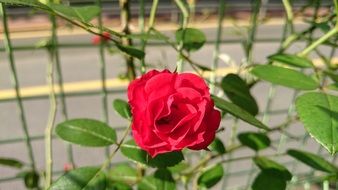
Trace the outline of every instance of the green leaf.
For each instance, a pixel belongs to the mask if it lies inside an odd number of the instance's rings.
[[[321,29],[323,33],[325,33],[329,32],[331,28],[328,22],[326,21],[318,23],[316,22],[311,23],[317,27],[317,28]]]
[[[249,88],[244,80],[241,79],[238,75],[234,74],[228,74],[222,79],[221,86],[224,92],[227,96],[232,102],[240,107],[253,115],[257,115],[258,111],[258,106],[255,100],[251,94]]]
[[[154,176],[157,180],[156,181],[156,185],[158,189],[159,190],[172,190],[176,189],[175,181],[174,180],[171,173],[168,169],[166,169],[160,168],[162,169],[158,169],[154,174]]]
[[[249,132],[245,132],[238,135],[238,138],[241,143],[242,144],[256,151],[264,149],[270,146],[271,142],[269,138],[269,137],[262,133]]]
[[[160,36],[155,34],[147,33],[132,33],[134,34],[129,34],[124,37],[126,37],[131,39],[135,39],[150,40],[163,40],[163,37]]]
[[[0,0],[0,3],[3,3],[11,5],[26,6],[41,8],[42,10],[42,8],[46,8],[45,5],[36,0]]]
[[[116,182],[120,182],[131,185],[136,183],[138,179],[137,172],[137,170],[129,165],[130,164],[120,164],[116,165],[109,171],[108,178],[113,181]]]
[[[64,16],[70,19],[75,20],[86,23],[90,21],[99,15],[100,11],[100,8],[97,6],[91,6],[75,7],[71,7],[66,5],[50,3],[46,5],[59,14]]]
[[[255,179],[252,185],[252,190],[285,190],[286,188],[286,181],[277,174],[268,172],[266,171],[261,171]]]
[[[147,176],[142,179],[142,180],[138,185],[138,190],[175,190],[176,188],[175,182],[169,170],[165,169],[158,169],[154,174],[154,175]]]
[[[338,97],[336,96],[326,94],[317,92],[311,92],[299,96],[296,100],[296,108],[298,115],[306,130],[322,145],[332,154],[336,153],[338,149]]]
[[[116,47],[121,51],[125,53],[130,56],[134,57],[138,59],[143,59],[145,57],[145,53],[142,51],[138,49],[131,46],[124,46],[117,44],[116,43]]]
[[[270,56],[267,58],[271,61],[275,61],[281,63],[282,63],[293,66],[303,68],[309,68],[313,67],[313,63],[309,60],[303,57],[297,56],[298,55],[284,54],[275,54]]]
[[[130,159],[149,166],[154,167],[168,167],[173,166],[181,162],[184,158],[182,153],[180,152],[171,152],[157,155],[155,158],[151,158],[151,156],[147,154],[147,152],[143,150],[138,146],[136,144],[134,140],[129,140],[129,141],[123,144],[122,143],[121,150],[122,154]]]
[[[157,190],[156,182],[156,178],[152,175],[148,176],[146,176],[142,178],[141,182],[139,183],[137,187],[139,187],[136,189],[141,190]]]
[[[132,190],[132,186],[131,188],[129,185],[122,183],[116,182],[112,182],[114,183],[108,183],[106,189],[104,190]]]
[[[216,137],[214,140],[208,147],[210,151],[213,151],[219,154],[225,154],[226,152],[226,151],[225,147],[223,143],[220,139]]]
[[[218,164],[208,169],[201,174],[198,179],[198,185],[203,188],[203,187],[210,188],[217,184],[222,178],[224,174],[224,170],[222,164]]]
[[[213,99],[216,106],[218,108],[225,112],[229,113],[235,117],[236,117],[252,125],[262,129],[269,130],[269,128],[261,122],[255,118],[255,117],[246,111],[236,105],[229,102],[216,96],[212,95],[212,99]]]
[[[19,168],[19,169],[23,167],[23,163],[20,161],[15,159],[9,158],[0,158],[0,165],[7,166],[15,168]]]
[[[131,117],[132,117],[130,108],[129,104],[125,101],[121,99],[115,99],[113,102],[113,106],[116,112],[122,117],[127,119],[131,119]]]
[[[22,172],[21,172],[16,176],[21,177],[22,177],[24,181],[25,185],[26,188],[28,189],[37,188],[39,186],[39,182],[40,178],[38,173],[35,171],[24,171]]]
[[[72,190],[85,190],[102,189],[104,190],[106,187],[106,181],[104,173],[100,172],[100,169],[95,167],[81,167],[83,168],[78,168],[69,172],[68,172],[60,177],[53,183],[49,189],[50,190],[59,190],[63,189]]]
[[[177,44],[180,44],[182,40],[183,42],[183,48],[187,50],[188,51],[195,51],[199,49],[203,46],[206,41],[206,38],[203,32],[197,29],[193,28],[186,28],[184,29],[178,29],[175,34]]]
[[[338,74],[333,72],[334,71],[326,70],[324,72],[325,76],[326,75],[332,79],[333,81],[338,83]]]
[[[328,89],[338,91],[338,83],[334,83],[327,86]]]
[[[174,166],[168,167],[169,171],[172,173],[178,173],[188,168],[190,167],[188,166],[190,166],[188,162],[183,161],[179,163]]]
[[[251,71],[252,74],[263,80],[269,81],[269,82],[280,85],[296,89],[303,90],[313,90],[317,89],[319,85],[318,84],[315,80],[308,76],[298,71],[281,67],[269,65],[256,65]]]
[[[192,64],[200,69],[200,70],[205,71],[211,71],[213,70],[208,67],[194,62],[193,64],[192,62]]]
[[[338,172],[338,168],[332,164],[321,157],[317,155],[312,153],[299,150],[291,149],[287,151],[287,154],[291,156],[314,169],[322,171],[329,173],[336,173]]]
[[[288,181],[292,179],[292,175],[288,170],[287,168],[286,168],[282,165],[276,162],[265,157],[258,157],[260,156],[256,157],[253,160],[258,167],[262,170],[266,172],[275,173],[275,174],[280,176],[281,177],[285,180]]]
[[[116,143],[116,134],[115,130],[104,123],[96,120],[90,119],[75,119],[69,120],[64,122],[57,125],[55,131],[58,136],[64,140],[73,143],[85,146],[97,147],[106,146]]]

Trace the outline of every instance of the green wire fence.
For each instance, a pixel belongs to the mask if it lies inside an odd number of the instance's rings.
[[[70,116],[69,106],[67,102],[67,98],[89,97],[93,96],[98,97],[101,110],[92,110],[100,113],[102,122],[110,123],[110,106],[109,97],[120,96],[127,91],[125,87],[111,88],[107,86],[107,56],[104,43],[94,47],[91,43],[61,43],[58,34],[58,19],[53,15],[48,15],[50,23],[50,36],[45,45],[39,47],[34,44],[24,45],[13,45],[10,32],[7,11],[13,9],[1,4],[0,11],[3,33],[3,44],[0,48],[0,55],[8,59],[0,64],[9,64],[12,87],[15,92],[15,96],[7,97],[0,99],[0,104],[16,103],[19,111],[17,114],[24,136],[11,136],[0,140],[0,146],[14,146],[24,141],[27,151],[21,154],[27,154],[29,158],[27,162],[31,170],[38,171],[36,158],[33,153],[37,151],[32,144],[45,139],[47,155],[46,161],[47,165],[45,172],[59,175],[63,173],[62,167],[54,171],[51,164],[53,153],[49,145],[56,139],[52,130],[56,120],[56,115],[60,116],[59,120],[67,120]],[[249,26],[243,30],[237,26],[232,27],[243,32],[245,37],[239,37],[232,39],[224,39],[225,34],[223,23],[226,18],[231,17],[227,12],[230,5],[224,0],[212,1],[217,9],[212,10],[209,16],[217,16],[217,21],[215,27],[216,35],[207,41],[208,46],[212,46],[213,55],[210,66],[214,71],[220,68],[220,56],[222,52],[222,48],[229,44],[242,44],[244,57],[237,67],[247,66],[255,63],[254,45],[262,43],[276,43],[280,44],[276,52],[282,53],[287,51],[296,43],[307,41],[309,45],[318,38],[313,28],[309,27],[301,31],[296,30],[294,20],[295,14],[300,14],[305,10],[311,8],[313,15],[310,22],[317,19],[321,8],[331,5],[329,1],[316,0],[309,2],[305,1],[295,9],[290,5],[291,1],[284,0],[279,4],[280,12],[286,12],[285,16],[281,13],[278,19],[283,21],[283,32],[279,38],[257,38],[258,29],[264,20],[261,16],[269,13],[269,1],[254,0],[248,8],[250,15]],[[61,50],[72,49],[89,48],[93,51],[97,51],[99,59],[99,77],[100,85],[98,89],[88,91],[68,92],[64,89],[65,82],[62,71],[63,64]],[[39,50],[45,50],[49,60],[47,64],[48,70],[46,76],[50,93],[30,96],[22,96],[20,89],[21,88],[18,78],[17,65],[14,54],[18,52],[31,51],[32,49]],[[309,135],[294,135],[289,126],[293,124],[294,112],[294,106],[288,102],[284,104],[291,105],[286,109],[280,109],[273,106],[276,96],[277,87],[273,85],[267,89],[267,103],[259,115],[263,122],[268,124],[273,117],[285,118],[280,135],[275,135],[273,141],[274,147],[279,153],[294,142],[297,146],[309,146]],[[135,14],[130,14],[130,2],[138,6],[138,25],[140,33],[148,33],[152,29],[157,27],[155,20],[157,15],[162,13],[157,10],[161,3],[168,5],[158,0],[148,1],[143,0],[137,1],[120,0],[120,14],[123,27],[123,33],[130,34],[132,18],[136,18]],[[245,189],[249,188],[255,174],[259,169],[249,162],[244,163],[247,169],[237,171],[235,164],[230,161],[237,156],[231,153],[222,158],[227,173],[218,188],[225,189]],[[49,100],[48,126],[45,133],[31,135],[30,130],[31,126],[27,119],[27,110],[24,103],[36,100]],[[298,172],[300,167],[296,162],[286,159],[282,159],[282,163],[293,170],[297,175],[288,185],[289,189],[299,188],[310,189],[316,186],[320,189],[329,189],[329,185],[325,183],[319,184],[321,178],[315,175],[313,170],[302,171]],[[198,5],[199,1],[189,1],[190,4],[180,0],[176,0],[169,3],[177,6],[173,12],[178,15],[178,28],[186,28],[192,23],[197,23],[202,9]],[[225,122],[225,129],[229,138],[221,140],[229,146],[237,146],[236,138],[242,124],[236,119],[227,118]],[[132,45],[140,47],[143,51],[147,47],[168,46],[166,43],[150,41],[146,39],[136,41],[124,40],[124,45]],[[85,4],[94,4],[105,10],[99,14],[97,21],[101,33],[103,29],[105,11],[109,10],[101,0],[86,1]],[[66,147],[67,162],[76,167],[77,161],[74,156],[75,147],[67,143]],[[178,72],[184,70],[186,61],[182,56],[182,43],[177,49]],[[3,174],[0,180],[0,190],[3,183],[19,180],[21,176],[8,176]],[[218,77],[215,73],[211,73],[209,79],[211,83],[211,92],[217,92],[213,85]],[[322,58],[331,60],[336,54],[337,44],[329,50],[328,56]],[[147,67],[146,62],[143,58],[139,64],[141,68],[141,73],[144,73]],[[125,56],[128,66],[136,63],[131,57]],[[127,74],[131,79],[135,77],[134,71],[128,69]],[[111,123],[120,132],[125,127]],[[319,147],[317,153],[323,155],[328,154]],[[14,118],[15,110],[0,110],[2,112],[11,112]],[[295,91],[292,97],[292,103],[298,92]],[[51,183],[51,179],[46,179],[46,183]],[[106,149],[106,156],[109,155],[109,149]],[[55,92],[55,86],[58,86],[59,90]],[[9,127],[1,125],[1,128]],[[335,156],[333,162],[337,161]]]

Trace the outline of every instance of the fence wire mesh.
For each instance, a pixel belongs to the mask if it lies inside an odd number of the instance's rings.
[[[119,131],[125,128],[126,123],[114,115],[111,104],[114,98],[121,97],[125,99],[126,81],[117,77],[125,71],[121,56],[112,52],[107,52],[103,44],[96,46],[92,45],[90,35],[64,23],[52,15],[38,13],[45,23],[43,30],[20,37],[20,31],[12,32],[16,28],[10,24],[22,16],[27,23],[31,10],[26,8],[8,7],[2,5],[2,37],[0,45],[1,64],[0,69],[1,82],[0,91],[0,155],[24,159],[27,164],[42,171],[44,167],[44,134],[46,125],[54,123],[48,120],[55,113],[57,122],[77,117],[87,117],[99,119],[110,124]],[[290,33],[281,31],[288,26],[288,21],[284,17],[283,5],[278,1],[261,1],[251,4],[233,1],[226,3],[222,1],[202,1],[190,6],[191,19],[189,25],[199,27],[208,35],[208,43],[202,50],[192,55],[192,59],[202,60],[204,64],[216,70],[215,77],[219,78],[230,72],[237,72],[242,64],[265,62],[265,57],[286,47],[279,47]],[[269,126],[285,125],[285,130],[273,134],[273,151],[281,152],[291,147],[300,147],[325,156],[329,154],[308,136],[300,123],[292,122],[295,115],[293,102],[298,92],[277,86],[261,83],[253,88],[253,94],[257,99],[261,112],[258,117]],[[84,148],[63,143],[53,135],[53,143],[54,167],[56,176],[62,174],[64,164],[72,163],[78,166],[101,163],[110,150]],[[229,162],[234,158],[250,155],[254,152],[244,150],[223,157],[226,175],[216,189],[248,189],[258,169],[251,161]],[[296,175],[288,185],[288,189],[327,189],[328,184],[316,183],[321,180],[313,171],[284,156],[277,159],[284,164]],[[173,70],[177,53],[164,43],[147,42],[147,62],[159,68],[167,67]],[[172,30],[178,28],[176,22],[182,15],[180,9],[169,2],[160,2],[158,27],[171,37]],[[79,3],[99,5],[103,10],[96,21],[98,25],[119,25],[115,21],[119,14],[116,1],[99,1],[70,1],[74,6]],[[226,131],[219,133],[226,145],[237,145],[236,136],[239,132],[254,129],[231,117],[226,117],[222,124]],[[152,1],[132,1],[132,23],[137,31],[146,31],[145,23],[148,18]],[[15,170],[4,168],[0,168],[0,189],[19,189],[23,187]],[[310,6],[307,1],[301,1],[295,8],[299,11],[306,7],[311,9],[315,15],[331,4],[327,0]],[[307,24],[294,19],[293,23],[297,34],[307,29]],[[235,34],[246,32],[249,45],[243,50],[241,46],[243,38]],[[332,58],[336,55],[335,48],[323,47]],[[306,46],[305,42],[297,42],[290,51],[295,51],[301,47]],[[126,161],[120,154],[112,164]],[[143,41],[134,41],[135,46],[142,47]],[[319,34],[313,33],[310,38],[316,39]],[[181,70],[190,70],[185,64]],[[336,155],[332,161],[337,163]],[[178,24],[184,27],[185,22]],[[249,25],[242,26],[242,22]],[[273,152],[267,149],[266,153]],[[192,155],[192,160],[197,159]],[[237,12],[237,18],[233,17]]]

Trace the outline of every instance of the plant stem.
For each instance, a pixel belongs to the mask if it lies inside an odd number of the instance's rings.
[[[177,63],[177,72],[181,72],[183,71],[184,63],[184,58],[182,57],[183,51],[183,47],[185,32],[185,30],[188,24],[189,17],[189,13],[186,7],[182,1],[183,0],[175,0],[175,2],[178,7],[182,13],[183,17],[181,24],[181,28],[183,32],[182,33],[182,38],[180,42],[179,41],[178,51],[179,53]]]
[[[249,36],[247,41],[245,45],[245,54],[247,62],[249,65],[252,64],[252,55],[253,43],[254,45],[256,35],[257,27],[259,23],[259,15],[261,4],[261,0],[254,0],[255,2],[252,6],[253,11],[253,15],[251,17],[249,33]]]
[[[108,94],[106,84],[106,63],[105,59],[104,48],[106,44],[106,42],[101,41],[100,46],[99,44],[99,49],[100,69],[101,84],[102,92],[101,90],[102,118],[103,122],[107,123],[109,122],[108,109]],[[100,8],[100,12],[98,16],[98,24],[100,32],[101,34],[103,31],[103,27],[102,29],[103,24],[102,17],[102,4],[101,0],[96,0],[96,3],[99,8]],[[110,152],[108,146],[105,150],[107,158],[109,157]]]
[[[142,34],[146,33],[145,32],[145,9],[144,0],[140,0],[139,10],[139,16],[138,20],[139,24],[139,29]],[[141,65],[140,70],[142,76],[146,71],[146,68],[145,59],[144,56],[140,61]],[[141,41],[141,49],[144,53],[145,52],[146,40],[147,39],[142,38]]]
[[[211,67],[212,71],[210,77],[211,84],[210,85],[210,91],[212,94],[215,93],[215,87],[214,83],[216,82],[216,75],[215,71],[218,67],[219,54],[220,48],[220,44],[222,37],[222,28],[223,28],[222,24],[224,19],[225,7],[225,0],[221,0],[219,5],[218,16],[218,24],[215,45],[213,53],[213,62]]]
[[[62,115],[65,120],[68,120],[68,114],[67,110],[66,101],[63,83],[63,79],[59,52],[57,47],[56,49],[56,46],[58,47],[57,25],[56,18],[53,14],[50,14],[50,20],[52,24],[52,34],[51,38],[52,44],[51,44],[54,48],[52,49],[55,56],[55,62],[57,78],[57,82],[59,87],[60,101],[61,105]],[[68,162],[70,162],[71,163],[74,168],[75,164],[73,154],[72,146],[70,143],[66,143],[67,149]]]
[[[17,74],[13,52],[12,45],[11,43],[9,30],[8,28],[7,15],[5,7],[3,3],[0,3],[0,16],[2,17],[2,21],[4,33],[4,44],[7,56],[8,56],[11,75],[12,80],[12,84],[15,90],[16,102],[19,109],[19,115],[22,127],[25,137],[25,143],[27,147],[28,152],[28,156],[30,160],[30,165],[32,170],[36,171],[36,166],[34,157],[33,150],[30,137],[27,123],[23,105],[20,92],[20,87]]]
[[[121,20],[122,32],[126,35],[132,34],[131,33],[130,28],[129,28],[131,16],[130,18],[130,0],[119,0],[120,8],[120,16]],[[124,58],[126,62],[127,68],[127,75],[129,80],[131,81],[135,79],[136,77],[136,73],[134,63],[134,58],[128,55],[125,55]],[[122,45],[127,46],[132,46],[132,40],[129,38],[122,38]]]
[[[150,13],[148,27],[146,34],[149,35],[154,25],[155,21],[156,12],[158,7],[159,0],[153,0],[153,1]],[[146,70],[145,59],[144,57],[141,61],[141,73],[144,74]],[[144,52],[147,44],[147,39],[142,39],[142,43],[141,50]],[[141,28],[143,28],[142,33],[144,29],[144,26]],[[143,8],[144,10],[144,7]]]
[[[234,158],[223,160],[217,163],[219,163],[219,164],[231,162],[235,161],[239,161],[249,159],[255,158],[257,156],[256,154],[253,156],[246,156]],[[274,157],[283,156],[287,154],[285,153],[279,153],[275,154],[265,155],[260,155],[263,157]]]
[[[123,143],[125,139],[129,133],[131,126],[130,124],[129,127],[126,128],[120,141],[120,142],[117,143],[117,146],[112,153],[111,152],[108,158],[107,158],[101,166],[99,170],[97,171],[95,175],[88,183],[88,184],[92,182],[91,181],[97,178],[100,174],[102,172],[111,164],[111,161],[118,151]]]
[[[49,56],[49,61],[47,67],[47,81],[49,88],[49,92],[50,108],[47,125],[45,131],[45,135],[46,165],[46,170],[45,189],[48,189],[51,184],[53,171],[52,172],[53,166],[53,157],[52,153],[53,149],[52,142],[52,136],[53,128],[55,123],[55,119],[57,108],[57,102],[55,93],[54,80],[54,65],[56,65],[57,59],[56,40],[55,35],[56,37],[56,22],[55,18],[53,19],[54,15],[50,15],[50,18],[52,22],[52,34],[51,45],[47,48]]]
[[[300,51],[299,56],[305,56],[318,46],[320,45],[327,40],[338,33],[338,25],[332,29],[327,33],[323,36],[322,37],[315,41],[301,52]]]
[[[287,22],[290,28],[290,32],[293,33],[294,33],[294,29],[293,20],[294,19],[292,7],[289,0],[283,0],[282,3],[283,1],[283,5],[286,12],[287,18]]]

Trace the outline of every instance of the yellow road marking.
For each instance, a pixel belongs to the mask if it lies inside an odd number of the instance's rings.
[[[92,91],[101,90],[102,88],[102,84],[100,80],[91,80],[93,81],[74,82],[64,83],[63,88],[64,86],[64,92],[67,93],[74,93],[79,92]],[[20,90],[20,94],[22,98],[32,97],[45,96],[49,94],[50,90],[48,86],[46,85],[41,85],[43,86],[25,87],[21,88]],[[114,79],[107,79],[106,81],[106,85],[107,89],[126,88],[128,84],[128,81],[117,78],[112,78]],[[3,90],[0,90],[0,100],[3,100],[12,99],[16,97],[15,91],[12,89],[7,89]],[[235,72],[237,68],[224,68],[216,70],[216,75],[221,76],[231,72]],[[60,87],[56,84],[54,89],[56,93],[60,93]],[[210,74],[207,72],[205,72],[205,76],[207,76]]]
[[[65,93],[72,93],[90,91],[94,91],[101,90],[102,85],[100,80],[93,80],[91,81],[73,82],[65,83],[63,85]],[[43,86],[24,87],[20,89],[20,95],[25,98],[28,97],[33,97],[44,96],[48,95],[50,90],[47,85],[41,85]],[[128,84],[128,81],[117,78],[107,79],[106,84],[107,89],[126,88]],[[6,89],[4,90],[0,90],[0,100],[14,99],[16,96],[14,89]],[[227,67],[225,68],[220,68],[216,70],[216,76],[223,76],[229,73],[235,73],[238,68],[234,67]],[[325,65],[321,59],[314,59],[313,62],[317,67],[321,67]],[[338,58],[333,58],[331,62],[335,65],[338,65]],[[59,94],[60,90],[59,85],[55,85],[55,92]],[[210,72],[204,72],[204,77],[210,76]]]

